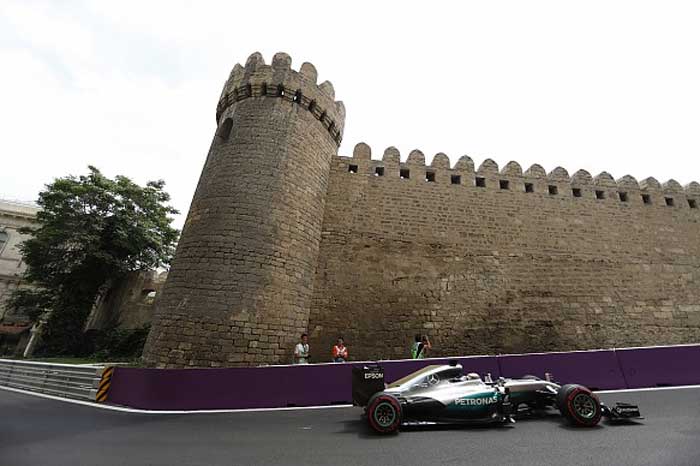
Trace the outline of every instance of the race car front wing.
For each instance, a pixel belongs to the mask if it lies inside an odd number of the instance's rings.
[[[617,402],[612,408],[605,405],[602,405],[603,416],[607,418],[610,421],[616,422],[638,419],[643,419],[638,406],[627,403]]]

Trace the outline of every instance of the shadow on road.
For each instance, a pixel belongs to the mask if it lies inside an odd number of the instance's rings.
[[[498,423],[490,424],[415,424],[404,425],[400,427],[401,432],[458,431],[481,432],[517,428],[518,424],[543,423],[569,431],[588,432],[596,432],[602,429],[620,426],[644,425],[638,421],[611,422],[604,420],[596,426],[588,428],[573,425],[559,414],[551,412],[545,412],[520,418],[514,423],[502,424]],[[378,434],[371,429],[364,418],[359,416],[355,419],[339,421],[343,428],[336,433],[345,434],[354,434],[361,438],[386,438],[392,436]]]

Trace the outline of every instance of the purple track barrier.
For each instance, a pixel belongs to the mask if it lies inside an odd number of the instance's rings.
[[[164,369],[116,368],[108,397],[110,403],[143,409],[162,410],[193,410],[255,408],[324,405],[352,402],[351,375],[352,367],[369,362],[351,362],[343,364],[329,364],[248,368],[206,369]],[[384,367],[387,381],[391,382],[429,364],[447,364],[449,358],[418,360],[382,361],[379,363]],[[498,365],[495,357],[462,357],[457,359],[468,372],[491,373],[494,377],[498,375]]]
[[[284,382],[276,388],[285,392],[285,404],[280,406],[307,406],[352,403],[352,391],[351,387],[353,363],[339,363],[337,364],[305,365],[286,367]],[[276,370],[281,368],[270,367],[269,370]]]
[[[501,374],[505,377],[517,377],[525,375],[535,375],[543,378],[546,371],[551,373],[555,381],[562,384],[571,383],[578,383],[594,389],[615,389],[626,388],[626,383],[614,351],[609,350],[561,353],[549,353],[499,356],[498,360],[501,368]]]
[[[372,363],[360,361],[341,364],[325,364],[298,366],[275,366],[251,368],[185,369],[159,369],[115,368],[108,397],[109,402],[137,408],[159,410],[190,410],[256,408],[296,406],[326,405],[350,402],[352,398],[351,387],[352,367]],[[384,368],[385,380],[390,383],[430,364],[445,364],[452,360],[458,361],[466,372],[491,373],[493,377],[516,377],[528,374],[542,377],[549,371],[559,383],[580,383],[594,389],[613,389],[692,384],[700,384],[700,345],[650,348],[495,356],[483,356],[410,360],[378,361]]]
[[[286,392],[294,389],[285,384],[286,372],[296,368],[278,367],[219,369],[145,369],[116,367],[108,396],[108,402],[136,408],[159,410],[193,410],[216,409],[257,408],[287,406]]]
[[[700,384],[700,345],[628,349],[621,349],[616,351],[617,355],[629,388]]]

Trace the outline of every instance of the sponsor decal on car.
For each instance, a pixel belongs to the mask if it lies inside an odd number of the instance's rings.
[[[369,373],[365,373],[364,375],[364,379],[382,379],[383,377],[383,373],[371,372]]]
[[[459,398],[454,400],[454,404],[457,406],[471,407],[476,406],[485,406],[498,403],[498,396],[495,392],[491,395],[475,397],[472,396],[470,397]]]

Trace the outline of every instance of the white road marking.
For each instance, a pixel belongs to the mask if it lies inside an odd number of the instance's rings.
[[[654,387],[645,388],[625,389],[611,390],[607,390],[595,391],[595,393],[603,394],[614,393],[636,392],[655,391],[675,390],[686,389],[700,388],[700,385],[684,385],[680,386]]]
[[[14,388],[0,386],[0,389],[23,394],[49,399],[107,410],[132,413],[147,414],[205,414],[228,413],[253,412],[284,411],[311,410],[316,410],[353,407],[349,404],[316,406],[292,407],[262,408],[226,409],[198,410],[147,410],[103,404],[80,400],[66,398]]]
[[[86,401],[66,398],[14,388],[2,386],[0,384],[0,389],[13,392],[59,401],[113,411],[142,414],[166,414],[170,415],[207,414],[230,413],[257,412],[292,411],[307,410],[317,410],[341,408],[348,408],[354,406],[350,404],[296,407],[258,408],[232,409],[192,410],[148,410],[102,404]],[[633,392],[659,391],[689,389],[699,389],[700,385],[683,385],[685,386],[640,388],[632,389],[606,390],[594,392],[600,394],[607,394]]]

